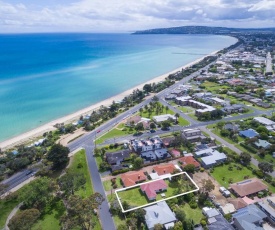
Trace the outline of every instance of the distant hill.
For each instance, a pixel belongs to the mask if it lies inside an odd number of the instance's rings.
[[[182,26],[180,27],[162,28],[139,31],[134,32],[133,34],[228,34],[249,33],[260,33],[258,32],[266,33],[275,32],[275,28],[236,28],[218,27],[198,26]]]

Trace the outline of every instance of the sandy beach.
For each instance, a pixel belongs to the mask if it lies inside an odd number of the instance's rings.
[[[77,120],[82,115],[90,114],[93,111],[97,109],[102,105],[104,106],[108,106],[114,101],[118,101],[122,100],[125,96],[130,95],[134,89],[142,89],[145,84],[156,83],[164,80],[170,74],[174,73],[190,66],[200,61],[205,57],[216,53],[219,51],[215,51],[210,54],[196,60],[186,65],[182,66],[167,73],[161,75],[153,79],[136,86],[130,89],[119,94],[97,103],[90,106],[68,115],[57,119],[50,122],[46,124],[29,131],[17,136],[4,141],[0,143],[0,148],[3,150],[11,148],[14,146],[27,142],[32,142],[36,138],[46,132],[57,129],[53,126],[58,123],[63,123],[67,124]]]

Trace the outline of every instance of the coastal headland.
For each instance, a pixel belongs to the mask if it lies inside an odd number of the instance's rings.
[[[6,140],[0,143],[1,150],[9,149],[13,147],[27,142],[31,142],[41,135],[46,132],[52,131],[56,129],[54,125],[61,123],[67,124],[77,120],[81,115],[86,115],[97,109],[101,106],[108,106],[114,101],[118,101],[122,100],[125,96],[129,95],[136,89],[142,89],[145,84],[156,83],[163,81],[170,74],[180,71],[193,65],[197,63],[203,59],[207,56],[214,55],[219,51],[217,50],[194,61],[173,70],[163,74],[159,76],[148,81],[131,88],[119,94],[97,103],[87,107],[78,111],[62,117],[54,120],[36,128],[24,133],[14,137]]]

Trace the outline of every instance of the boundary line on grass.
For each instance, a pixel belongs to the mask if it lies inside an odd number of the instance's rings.
[[[190,176],[185,172],[182,172],[172,175],[167,174],[169,175],[166,176],[162,176],[162,178],[154,180],[152,180],[138,184],[124,188],[119,189],[115,190],[115,193],[118,201],[123,213],[130,212],[128,211],[133,211],[137,209],[149,206],[157,203],[160,202],[175,198],[179,196],[182,196],[190,193],[195,192],[199,190],[199,188],[198,186]],[[166,179],[170,179],[175,176],[181,175],[184,174],[192,183],[196,188],[196,189],[180,194],[166,198],[160,199],[162,200],[152,202],[150,203],[126,210],[125,211],[122,205],[122,204],[118,195],[119,192],[124,191],[129,189],[138,187],[144,184],[147,184],[152,182],[155,181]]]

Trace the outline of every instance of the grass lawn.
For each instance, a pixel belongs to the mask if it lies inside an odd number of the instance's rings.
[[[46,212],[32,228],[33,230],[48,229],[54,230],[58,230],[61,228],[59,224],[59,220],[61,216],[65,213],[65,208],[63,203],[62,200],[58,200],[60,201],[56,201],[52,206],[48,206],[46,209]]]
[[[8,201],[4,200],[0,200],[0,229],[3,229],[5,225],[6,220],[11,211],[20,203],[17,199],[15,199]]]
[[[187,218],[189,218],[193,220],[194,222],[194,224],[199,224],[201,219],[202,219],[203,216],[202,212],[203,211],[199,208],[194,209],[190,208],[189,204],[185,204],[183,208],[185,212]]]
[[[220,166],[214,168],[214,172],[210,174],[218,181],[218,182],[220,185],[225,187],[228,188],[229,184],[228,182],[231,178],[233,182],[232,183],[238,182],[244,180],[244,176],[249,176],[249,178],[255,177],[251,171],[245,167],[244,167],[239,164],[235,163],[231,163],[231,164]],[[233,170],[231,171],[227,168],[229,168],[229,166],[233,166]],[[243,169],[239,170],[234,166],[239,166]]]
[[[122,127],[121,124],[116,128],[115,128],[110,131],[106,133],[102,136],[97,139],[96,142],[98,144],[100,144],[104,142],[105,140],[118,137],[127,135],[132,134],[136,133],[135,132],[135,130],[129,131],[131,130],[127,127],[125,127],[125,130],[121,130],[124,129],[120,127]]]
[[[149,201],[147,199],[145,194],[143,194],[139,186],[135,188],[129,189],[124,191],[118,192],[118,194],[119,198],[120,196],[121,202],[125,201],[131,206],[141,206],[149,203]]]
[[[106,180],[108,181],[103,181],[103,184],[105,191],[110,191],[112,188],[111,180]],[[119,177],[116,178],[116,183],[118,187],[116,188],[121,188],[122,186],[121,181]]]
[[[191,118],[196,121],[198,121],[198,117],[194,114],[196,113],[188,113],[187,115]]]
[[[179,117],[178,120],[178,124],[182,126],[186,126],[190,124],[188,121],[181,117]]]
[[[187,106],[181,106],[177,108],[182,111],[184,113],[190,113],[195,111],[195,109],[191,107]]]
[[[86,157],[85,150],[80,150],[80,151],[76,153],[73,157],[71,164],[69,168],[71,170],[75,173],[80,173],[85,176],[86,181],[85,188],[81,189],[75,193],[77,194],[75,195],[79,195],[83,197],[87,197],[91,195],[93,192],[92,184],[89,172],[88,167],[86,160]],[[79,168],[78,167],[79,163],[83,167]]]
[[[147,112],[145,111],[141,113],[143,114],[138,113],[138,115],[141,115],[139,116],[147,118],[152,119],[153,117],[154,116],[166,114],[169,114],[174,115],[175,113],[171,110],[170,109],[166,110],[165,111],[165,107],[161,113],[160,111],[157,115],[155,110],[154,108],[154,112],[153,110],[151,114],[150,114]]]

